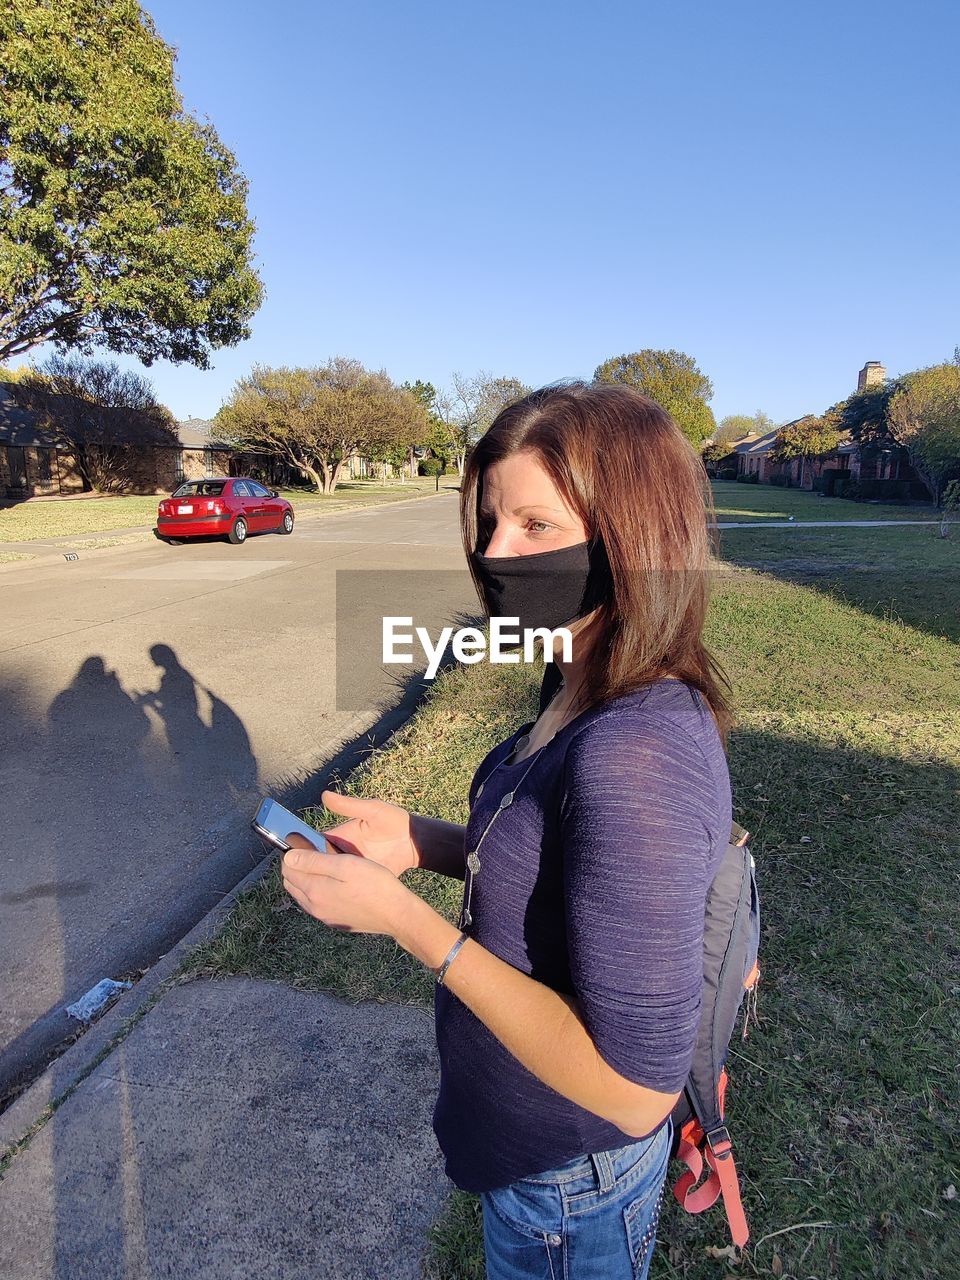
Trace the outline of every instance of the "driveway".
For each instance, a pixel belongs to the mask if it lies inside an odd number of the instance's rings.
[[[371,626],[398,570],[445,571],[418,621],[432,629],[478,608],[459,541],[457,493],[299,523],[293,537],[263,535],[238,548],[214,541],[170,547],[158,543],[87,554],[74,563],[6,568],[2,576],[4,607],[0,623],[0,716],[4,725],[0,788],[3,828],[0,880],[0,1094],[76,1026],[62,1009],[103,977],[133,976],[163,953],[251,869],[263,852],[247,824],[265,791],[296,805],[316,798],[338,753],[380,723],[379,742],[403,684],[423,690],[412,669],[397,669],[399,684],[361,674],[365,699],[354,696],[336,701],[335,573],[340,569],[365,570]]]

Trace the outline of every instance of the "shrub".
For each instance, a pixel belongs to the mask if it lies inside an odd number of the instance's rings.
[[[445,464],[439,459],[431,457],[420,460],[418,467],[418,473],[422,476],[434,477],[445,473]]]
[[[791,481],[788,475],[781,472],[773,474],[770,478],[770,484],[779,487],[791,487]]]
[[[856,500],[862,501],[879,500],[896,502],[909,500],[910,494],[910,482],[905,480],[865,478],[860,480],[856,486]],[[848,489],[846,496],[852,496]]]
[[[828,496],[841,496],[835,486],[840,482],[849,483],[851,479],[849,470],[841,468],[824,468],[816,482],[815,487]]]
[[[735,466],[728,466],[720,469],[717,473],[716,479],[726,481],[734,481],[738,479],[738,472]]]

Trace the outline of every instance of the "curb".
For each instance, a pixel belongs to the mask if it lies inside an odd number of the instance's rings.
[[[182,938],[153,964],[131,990],[125,993],[90,1028],[82,1037],[51,1063],[41,1075],[0,1116],[0,1161],[9,1154],[50,1116],[45,1115],[77,1087],[123,1038],[131,1021],[144,1013],[179,967],[187,952],[213,936],[241,894],[267,875],[278,851],[271,851]]]
[[[187,953],[214,936],[240,895],[260,881],[269,871],[279,853],[272,849],[178,941],[155,961],[130,990],[124,992],[90,1028],[51,1063],[0,1116],[0,1162],[13,1155],[21,1143],[27,1143],[62,1101],[122,1042],[135,1020],[147,1013],[180,966]],[[422,680],[412,677],[398,703],[383,712],[376,722],[360,729],[354,738],[340,744],[310,778],[311,792],[322,782],[325,788],[346,769],[347,776],[359,765],[372,737],[379,737],[378,748],[382,748],[411,719],[423,702],[425,691]],[[306,798],[289,796],[284,801],[302,808]]]

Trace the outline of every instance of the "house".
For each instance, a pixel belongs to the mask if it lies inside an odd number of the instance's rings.
[[[763,435],[748,436],[731,447],[731,453],[736,459],[738,478],[756,474],[760,484],[772,483],[809,490],[818,489],[831,493],[836,481],[846,474],[851,482],[874,481],[913,481],[913,476],[906,449],[891,442],[886,445],[860,444],[847,436],[829,453],[819,457],[797,458],[784,462],[775,462],[772,457],[780,427]],[[858,373],[858,391],[863,391],[882,384],[886,373],[884,366],[876,361],[868,361]],[[792,426],[803,419],[796,419],[782,426]]]
[[[0,496],[20,497],[67,492],[82,488],[82,482],[67,457],[60,458],[56,442],[50,433],[38,427],[33,414],[21,407],[6,384],[0,383]]]
[[[237,455],[231,447],[211,440],[213,421],[191,418],[177,424],[177,432],[180,444],[175,464],[176,469],[172,484],[167,485],[168,491],[185,480],[200,479],[218,475],[241,474],[234,465]]]
[[[114,492],[154,494],[171,492],[182,480],[226,473],[231,469],[233,450],[210,441],[210,423],[195,419],[175,425],[118,415],[116,428],[107,437],[92,434],[85,445],[82,432],[74,426],[69,434],[56,430],[57,397],[53,397],[43,421],[17,397],[15,384],[0,384],[0,496],[19,498],[72,495],[96,488]],[[64,402],[63,412],[66,417],[71,407]],[[93,464],[87,454],[96,454]]]

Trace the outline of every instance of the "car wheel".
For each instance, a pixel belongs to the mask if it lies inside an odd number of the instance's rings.
[[[294,524],[294,517],[292,512],[288,511],[284,513],[279,531],[288,535],[293,532]]]
[[[238,517],[234,522],[229,532],[228,537],[230,543],[236,545],[244,543],[247,537],[248,531],[248,527],[244,518]]]

